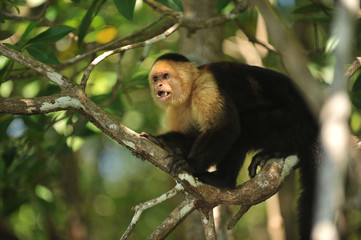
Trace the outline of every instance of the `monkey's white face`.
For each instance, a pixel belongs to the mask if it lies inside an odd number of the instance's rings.
[[[181,82],[176,77],[176,73],[168,61],[160,61],[155,63],[150,72],[149,77],[149,81],[156,101],[162,105],[172,105],[176,103],[183,94],[183,90]]]

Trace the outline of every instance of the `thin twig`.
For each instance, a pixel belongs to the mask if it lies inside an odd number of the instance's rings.
[[[196,209],[196,200],[193,196],[189,195],[186,195],[185,200],[182,201],[158,227],[153,232],[147,239],[148,240],[159,240],[164,239],[173,231],[175,227],[181,223],[186,217]]]
[[[356,57],[354,61],[352,62],[350,66],[347,70],[345,74],[345,78],[348,79],[352,77],[357,71],[358,70],[361,68],[361,57]]]
[[[161,21],[165,19],[168,15],[164,15],[154,21],[150,24],[143,28],[138,30],[130,35],[118,40],[116,40],[106,44],[98,46],[95,48],[83,54],[77,56],[63,63],[62,64],[61,68],[63,68],[78,62],[98,52],[102,51],[121,47],[125,45],[128,45],[134,42],[138,38],[142,39],[147,38],[147,36],[143,34],[149,29],[150,29]],[[168,22],[172,23],[172,21],[167,21],[166,25],[170,24]]]
[[[120,240],[124,240],[127,239],[134,229],[143,211],[149,208],[159,204],[175,196],[178,192],[182,190],[182,186],[178,183],[173,189],[167,192],[159,197],[133,207],[135,211],[135,213],[133,217],[129,226],[120,239]]]
[[[252,205],[249,205],[246,204],[242,205],[240,209],[235,216],[233,216],[229,223],[227,225],[227,229],[229,230],[233,228],[240,219],[249,209]]]
[[[124,46],[117,49],[111,50],[104,53],[95,58],[85,71],[81,81],[80,85],[82,89],[85,89],[87,82],[89,78],[90,74],[95,67],[97,65],[106,58],[112,55],[119,53],[136,48],[143,47],[157,42],[161,40],[163,40],[173,33],[179,28],[180,24],[181,23],[176,23],[161,34],[158,35],[147,40],[135,43]]]
[[[323,12],[324,12],[326,16],[331,17],[331,15],[326,7],[325,7],[321,4],[315,0],[310,0],[311,2]]]
[[[268,50],[278,55],[279,55],[279,53],[273,46],[268,43],[264,43],[260,41],[255,37],[249,33],[246,29],[241,23],[238,19],[234,19],[234,21],[238,27],[246,36],[250,42],[257,44],[262,46]]]

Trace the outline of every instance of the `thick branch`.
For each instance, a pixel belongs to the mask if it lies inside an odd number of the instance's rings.
[[[37,72],[49,78],[52,82],[56,84],[63,89],[70,89],[74,87],[75,87],[75,85],[71,83],[69,79],[57,72],[52,68],[47,65],[40,62],[32,58],[18,52],[0,43],[0,54],[25,66],[36,71]]]
[[[64,110],[75,110],[82,109],[83,107],[80,102],[76,97],[71,96],[71,93],[67,94],[62,93],[58,93],[51,96],[47,96],[35,98],[0,98],[0,113],[8,113],[16,115],[27,115],[42,114]]]

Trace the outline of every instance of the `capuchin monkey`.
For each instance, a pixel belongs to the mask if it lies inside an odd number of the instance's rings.
[[[187,171],[202,181],[220,188],[235,188],[237,177],[248,151],[259,151],[253,158],[249,168],[250,177],[255,177],[257,166],[271,158],[284,158],[291,155],[297,155],[301,174],[301,181],[304,189],[300,199],[299,211],[301,239],[309,240],[311,230],[315,180],[315,162],[314,151],[318,133],[318,125],[301,95],[290,79],[282,74],[268,69],[232,62],[220,62],[208,64],[197,67],[184,56],[173,53],[161,55],[154,63],[149,74],[149,79],[152,95],[156,103],[166,110],[166,119],[169,132],[155,137],[150,136],[166,149],[175,154],[169,166],[172,173],[176,175],[182,171]],[[208,171],[211,166],[216,167],[213,172]]]

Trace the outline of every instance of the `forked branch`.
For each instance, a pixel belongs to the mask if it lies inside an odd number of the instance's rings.
[[[157,198],[151,200],[144,203],[139,204],[132,208],[136,211],[132,219],[130,224],[125,232],[119,240],[123,240],[127,239],[132,232],[140,217],[144,210],[145,210],[161,203],[175,196],[177,193],[183,189],[178,183],[173,189],[164,194]]]

